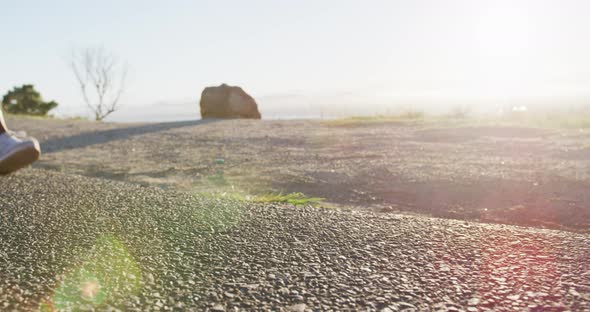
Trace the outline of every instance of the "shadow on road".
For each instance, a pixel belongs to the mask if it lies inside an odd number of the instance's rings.
[[[85,147],[96,144],[101,144],[113,141],[126,139],[134,136],[184,127],[207,124],[212,122],[219,121],[219,119],[208,119],[204,120],[197,120],[170,122],[150,124],[114,129],[91,132],[87,132],[71,136],[51,139],[41,142],[42,148],[44,154]]]

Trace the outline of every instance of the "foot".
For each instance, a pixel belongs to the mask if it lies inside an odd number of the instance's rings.
[[[0,134],[0,174],[6,174],[12,172],[29,165],[38,159],[40,155],[40,147],[38,141],[33,138],[19,138],[7,132]]]

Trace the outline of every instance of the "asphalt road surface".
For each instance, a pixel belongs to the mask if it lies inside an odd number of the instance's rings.
[[[130,124],[16,117],[12,116],[8,124],[39,139],[44,155],[32,166],[37,168],[190,192],[239,192],[245,194],[286,193],[301,192],[308,196],[325,198],[325,204],[364,211],[407,212],[431,216],[576,231],[590,233],[590,132],[579,129],[546,129],[517,126],[487,126],[474,120],[413,123],[373,123],[344,126],[337,126],[338,120],[199,120],[157,123]]]
[[[0,310],[147,310],[207,310],[211,311],[258,310],[310,311],[321,310],[421,310],[467,311],[504,310],[575,311],[590,310],[590,235],[419,217],[333,210],[329,209],[252,204],[224,199],[202,197],[154,188],[39,170],[27,169],[13,175],[0,177]]]

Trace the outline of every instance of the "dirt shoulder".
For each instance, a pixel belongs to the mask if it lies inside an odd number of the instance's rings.
[[[327,205],[385,212],[407,212],[443,217],[586,231],[590,231],[590,133],[578,130],[554,130],[520,127],[471,126],[451,127],[447,124],[415,124],[391,123],[340,126],[320,121],[254,121],[250,120],[194,121],[148,124],[122,124],[56,120],[33,120],[13,117],[8,124],[16,130],[24,130],[40,140],[45,154],[35,167],[190,192],[240,192],[246,194],[257,194],[269,192],[302,192],[310,196],[325,198]]]

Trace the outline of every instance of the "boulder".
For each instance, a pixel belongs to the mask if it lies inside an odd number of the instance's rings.
[[[255,100],[241,88],[236,86],[230,86],[226,84],[215,87],[206,87],[201,94],[200,107],[201,116],[203,119],[208,118],[243,118],[260,119],[261,117]]]

